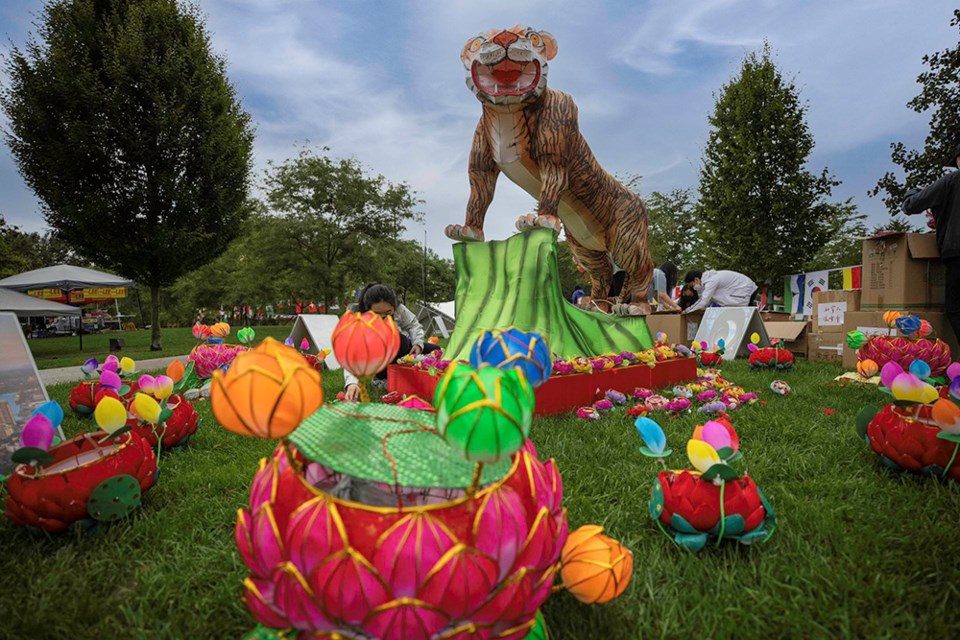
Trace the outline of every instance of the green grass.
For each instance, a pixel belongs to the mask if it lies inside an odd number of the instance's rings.
[[[109,353],[109,338],[122,338],[126,343],[119,356],[129,356],[135,360],[186,355],[197,343],[189,327],[161,329],[161,342],[163,349],[159,351],[150,351],[151,331],[147,330],[93,334],[85,334],[83,340],[83,351],[79,347],[79,338],[74,336],[34,339],[27,340],[34,357],[38,370],[79,365],[91,357],[95,357],[102,361]],[[260,326],[254,327],[258,340],[268,336],[283,340],[291,333],[292,325]],[[233,334],[234,342],[236,327]]]
[[[633,583],[619,600],[603,606],[583,606],[566,593],[556,593],[543,608],[552,638],[560,640],[662,638],[948,638],[960,636],[960,538],[956,535],[960,502],[960,486],[886,472],[854,432],[854,416],[862,405],[883,400],[876,390],[836,386],[832,381],[839,367],[803,363],[785,377],[794,388],[791,396],[777,397],[767,389],[774,374],[749,371],[741,362],[726,366],[725,375],[768,401],[733,413],[748,470],[777,510],[780,528],[767,543],[748,548],[733,544],[710,546],[695,556],[665,539],[647,515],[646,502],[658,464],[638,453],[639,439],[628,418],[620,414],[593,423],[566,416],[536,421],[532,435],[542,457],[555,457],[562,472],[571,528],[596,522],[634,551]],[[199,405],[205,421],[189,446],[164,458],[161,479],[136,515],[97,534],[37,537],[6,522],[0,524],[0,601],[5,612],[0,637],[236,638],[255,624],[239,600],[246,571],[233,544],[234,511],[245,503],[257,460],[271,451],[273,443],[242,438],[215,426],[206,403]],[[675,451],[670,463],[684,466],[685,442],[698,418],[692,416],[661,422]],[[342,381],[338,373],[325,376],[327,393],[335,393]],[[52,396],[64,403],[70,385],[52,388]],[[71,417],[67,431],[76,432],[83,423]]]

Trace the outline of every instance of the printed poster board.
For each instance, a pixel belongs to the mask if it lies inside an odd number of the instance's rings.
[[[716,346],[720,338],[724,340],[725,347],[724,360],[733,360],[739,356],[747,357],[749,353],[747,346],[750,342],[748,337],[755,332],[760,336],[758,347],[770,346],[770,342],[764,324],[756,307],[713,307],[705,310],[704,315],[696,334],[695,341],[707,343],[710,349]]]
[[[310,344],[308,353],[317,354],[320,349],[332,349],[332,334],[339,320],[338,316],[330,314],[307,314],[305,315],[298,315],[290,335],[294,343],[294,347],[298,349],[303,338],[307,338]],[[340,369],[339,364],[331,351],[324,361],[326,365],[330,370]]]
[[[35,409],[49,400],[45,386],[41,380],[34,360],[16,315],[9,312],[2,312],[0,316],[0,386],[0,474],[9,474],[15,465],[11,459],[11,455],[19,446],[20,429],[30,417]],[[64,440],[62,428],[57,435]]]

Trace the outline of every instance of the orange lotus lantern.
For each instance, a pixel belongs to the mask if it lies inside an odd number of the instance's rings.
[[[879,370],[879,368],[876,362],[870,359],[865,359],[857,362],[857,371],[861,377],[868,379],[876,375]]]
[[[335,357],[342,367],[360,379],[361,401],[366,402],[370,401],[363,381],[368,380],[381,371],[396,358],[400,345],[400,334],[392,317],[382,317],[372,312],[348,312],[342,316],[332,335],[332,345]]]
[[[630,581],[632,573],[632,553],[618,542],[602,534],[603,527],[595,525],[585,525],[570,534],[564,546],[561,556],[561,577],[564,585],[572,595],[582,602],[590,604],[608,602],[623,593]]]
[[[287,347],[268,337],[256,349],[239,354],[226,373],[215,371],[211,386],[211,405],[214,415],[224,428],[243,435],[266,438],[281,438],[286,436],[322,405],[323,397],[320,374],[294,349]]]

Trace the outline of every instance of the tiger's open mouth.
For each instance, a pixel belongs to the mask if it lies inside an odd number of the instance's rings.
[[[482,91],[492,96],[507,96],[522,95],[530,92],[536,88],[540,80],[541,71],[539,60],[523,63],[505,59],[493,65],[485,65],[476,60],[472,65],[471,72],[474,84]]]

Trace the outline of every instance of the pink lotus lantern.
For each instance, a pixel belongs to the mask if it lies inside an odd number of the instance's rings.
[[[200,344],[193,349],[188,358],[189,361],[194,363],[194,372],[200,379],[207,379],[211,377],[213,372],[232,363],[237,354],[244,352],[247,348],[240,345],[216,344]]]

